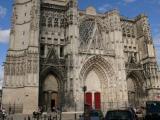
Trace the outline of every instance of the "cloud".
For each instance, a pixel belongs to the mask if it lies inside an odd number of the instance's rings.
[[[0,18],[2,18],[6,15],[7,11],[7,9],[1,6],[0,7]]]
[[[0,28],[0,43],[8,43],[9,39],[10,29],[2,30]]]
[[[101,12],[105,12],[110,9],[113,9],[113,6],[107,3],[108,4],[105,4],[98,8],[99,11]]]
[[[124,2],[129,3],[135,2],[137,0],[123,0]]]

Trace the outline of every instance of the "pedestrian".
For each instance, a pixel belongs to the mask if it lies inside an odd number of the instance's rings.
[[[6,116],[6,112],[5,108],[2,107],[2,119],[4,120],[5,119],[7,115]]]
[[[39,106],[38,111],[39,114],[42,114],[43,113],[43,109],[42,106]]]
[[[56,112],[56,107],[54,105],[52,108],[52,112]]]

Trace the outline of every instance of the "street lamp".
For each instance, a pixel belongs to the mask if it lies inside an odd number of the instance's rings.
[[[87,86],[84,85],[82,89],[83,89],[84,99],[84,120],[85,118],[85,93],[87,89]]]

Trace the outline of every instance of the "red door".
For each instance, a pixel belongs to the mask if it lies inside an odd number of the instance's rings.
[[[97,92],[95,93],[94,94],[95,105],[95,109],[100,109],[101,107],[101,99],[100,94],[101,93]]]
[[[91,108],[92,106],[92,93],[88,92],[85,94],[85,102],[87,105],[88,106]]]

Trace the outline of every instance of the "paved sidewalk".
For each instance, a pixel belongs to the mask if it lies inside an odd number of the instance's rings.
[[[60,115],[51,113],[52,114],[47,114],[43,115],[38,118],[33,118],[33,115],[29,115],[19,114],[9,115],[7,119],[8,120],[61,120],[59,119],[64,120],[79,120],[79,115],[81,115],[81,113],[67,112],[63,112],[61,115],[60,117]]]

